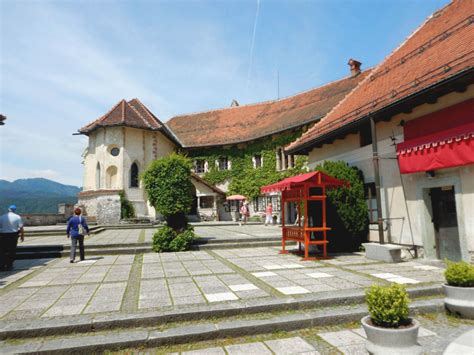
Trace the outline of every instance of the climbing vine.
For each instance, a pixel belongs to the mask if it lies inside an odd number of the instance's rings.
[[[188,156],[193,160],[204,160],[208,162],[208,171],[203,175],[203,179],[211,184],[215,185],[229,180],[228,194],[240,194],[250,198],[254,198],[260,195],[260,187],[276,182],[287,177],[300,174],[306,171],[304,167],[307,161],[307,157],[303,156],[295,156],[295,166],[284,171],[276,171],[276,152],[278,148],[286,145],[293,141],[301,135],[301,131],[295,133],[287,134],[283,134],[279,136],[263,139],[258,141],[240,146],[226,149],[222,148],[211,148],[199,150],[188,151]],[[219,170],[215,163],[219,158],[226,156],[231,163],[231,169],[227,170]],[[256,154],[262,156],[262,166],[254,169],[253,158]]]

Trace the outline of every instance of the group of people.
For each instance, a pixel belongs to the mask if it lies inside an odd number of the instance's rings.
[[[16,213],[17,209],[16,205],[10,205],[6,214],[0,216],[0,271],[11,271],[15,260],[17,244],[19,239],[22,243],[24,240],[24,225],[21,216]],[[74,263],[75,259],[77,246],[79,245],[79,252],[81,261],[85,259],[84,244],[84,239],[85,235],[89,234],[89,228],[80,208],[76,208],[73,215],[68,221],[66,232],[67,238],[71,238],[70,263]]]
[[[242,224],[246,224],[250,216],[249,201],[245,200],[242,205],[240,209],[240,213],[242,217],[239,222],[239,225],[242,226]],[[269,225],[268,224],[272,225],[273,223],[273,208],[272,203],[268,203],[265,212],[265,226]]]

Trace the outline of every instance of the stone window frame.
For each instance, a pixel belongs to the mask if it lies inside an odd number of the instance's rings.
[[[263,156],[260,154],[255,154],[252,158],[253,167],[254,169],[258,169],[263,167]],[[259,160],[259,164],[257,164],[258,160]],[[258,156],[259,159],[257,159]]]
[[[118,158],[116,157],[120,156],[121,152],[122,151],[120,147],[114,144],[107,146],[107,151],[110,155],[111,156],[115,158]],[[116,149],[118,150],[118,154],[117,155],[113,155],[112,151],[114,151],[112,150]]]
[[[140,167],[139,163],[136,161],[135,161],[130,165],[129,178],[129,188],[140,188],[140,178],[139,180]],[[133,183],[134,181],[134,177],[132,176],[133,170],[133,166],[135,165],[137,169],[136,180],[136,185],[135,187]]]
[[[228,158],[227,156],[220,156],[216,161],[216,166],[219,171],[231,170],[231,162]],[[224,159],[225,161],[225,166],[223,163]]]
[[[208,164],[207,160],[201,159],[195,159],[193,163],[193,169],[196,174],[200,174],[205,173],[208,171]],[[202,169],[198,169],[198,162],[202,162],[203,164]]]
[[[277,147],[276,152],[276,170],[279,171],[284,171],[288,169],[293,168],[295,165],[295,156],[293,155],[289,155],[285,154],[284,147]]]

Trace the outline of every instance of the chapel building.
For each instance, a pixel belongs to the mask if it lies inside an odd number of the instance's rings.
[[[158,218],[153,207],[149,204],[139,176],[153,160],[166,156],[175,151],[186,154],[193,159],[194,168],[192,179],[195,189],[193,206],[188,217],[192,220],[206,219],[221,220],[235,220],[239,202],[226,202],[225,195],[238,182],[235,177],[242,168],[237,162],[251,168],[250,174],[259,173],[260,169],[268,169],[282,175],[289,169],[303,168],[304,161],[298,163],[298,157],[285,154],[284,147],[323,117],[363,80],[371,70],[361,71],[359,62],[350,60],[351,74],[345,78],[287,98],[248,105],[239,105],[235,99],[231,107],[173,117],[166,123],[162,122],[138,99],[120,101],[107,113],[78,131],[89,137],[88,146],[83,154],[84,174],[83,190],[79,195],[79,203],[88,215],[96,217],[98,222],[107,224],[120,222],[120,194],[133,204],[137,216],[152,219]],[[252,214],[263,212],[267,202],[273,202],[275,212],[279,212],[279,195],[269,197],[254,196],[251,206]]]

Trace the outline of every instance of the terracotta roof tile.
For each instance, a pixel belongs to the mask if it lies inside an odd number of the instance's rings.
[[[156,116],[154,116],[137,98],[130,101],[122,100],[115,105],[111,110],[104,115],[93,122],[80,129],[79,132],[82,133],[87,134],[100,127],[121,126],[125,126],[150,130],[161,130],[164,126]]]
[[[278,100],[248,105],[238,106],[192,114],[177,116],[169,120],[167,124],[178,137],[184,147],[194,147],[219,145],[243,142],[262,137],[311,122],[321,118],[362,80],[367,76],[370,70],[366,71],[355,77],[349,77],[297,95]]]
[[[474,66],[474,0],[457,0],[436,12],[402,44],[396,49],[379,65],[348,95],[323,119],[304,134],[301,138],[290,145],[288,151],[296,152],[303,147],[307,147],[319,140],[324,139],[324,135],[333,132],[346,125],[359,120],[402,99],[421,91],[437,83],[441,82]]]

